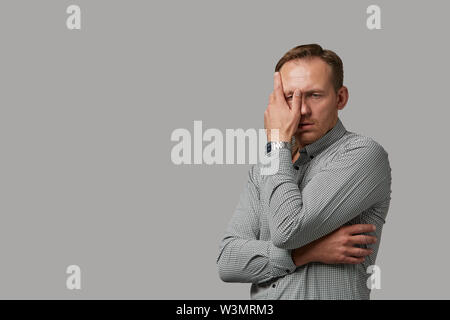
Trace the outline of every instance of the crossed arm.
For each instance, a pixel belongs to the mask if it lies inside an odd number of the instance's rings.
[[[277,277],[292,273],[297,267],[294,263],[291,257],[291,250],[282,249],[275,246],[271,240],[267,241],[259,240],[260,236],[260,223],[258,209],[260,196],[258,188],[255,182],[253,171],[255,167],[253,165],[249,171],[247,184],[240,196],[240,199],[232,218],[229,223],[224,236],[221,242],[217,263],[220,277],[224,282],[239,282],[262,283]]]
[[[241,194],[239,203],[223,237],[217,262],[221,279],[227,282],[242,282],[261,283],[294,272],[297,266],[314,261],[310,252],[325,249],[326,240],[336,235],[343,238],[342,233],[337,234],[337,229],[385,196],[385,189],[390,182],[390,170],[387,160],[387,155],[381,147],[374,143],[364,143],[347,147],[330,166],[315,175],[301,192],[294,180],[290,150],[280,150],[280,169],[275,175],[263,177],[258,181],[254,165],[249,172],[247,186]],[[268,241],[259,240],[259,205],[264,202],[269,206],[269,227],[272,239]],[[361,236],[349,236],[357,230],[352,229],[345,241],[349,245],[364,241],[373,241],[373,239]]]

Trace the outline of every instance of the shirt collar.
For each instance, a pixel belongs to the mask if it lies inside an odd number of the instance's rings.
[[[342,137],[346,133],[346,129],[340,119],[338,118],[335,126],[331,129],[324,135],[320,138],[312,143],[307,145],[298,151],[301,154],[306,154],[306,156],[301,157],[297,160],[304,159],[309,159],[314,157],[322,151],[331,145]]]

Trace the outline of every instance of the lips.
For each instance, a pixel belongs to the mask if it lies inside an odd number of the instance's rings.
[[[312,128],[313,124],[314,123],[300,123],[298,127],[299,128],[303,130],[308,130],[306,129]]]

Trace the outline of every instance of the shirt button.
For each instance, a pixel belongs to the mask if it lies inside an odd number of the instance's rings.
[[[289,273],[291,271],[288,269],[286,269],[286,273]]]
[[[272,284],[272,287],[275,288],[276,286],[276,284]]]

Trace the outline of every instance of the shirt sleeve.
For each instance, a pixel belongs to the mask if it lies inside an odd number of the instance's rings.
[[[279,169],[274,175],[261,176],[261,198],[266,202],[269,209],[269,227],[274,245],[281,248],[290,249],[301,247],[331,232],[351,220],[376,203],[385,199],[390,194],[391,176],[391,170],[386,151],[376,142],[370,138],[354,141],[345,146],[342,151],[319,172],[315,174],[301,191],[294,179],[295,174],[289,149],[280,149],[278,156]]]
[[[262,283],[295,271],[296,267],[291,257],[291,250],[275,247],[272,241],[267,241],[259,240],[260,229],[259,222],[259,212],[258,208],[260,199],[259,194],[259,189],[254,174],[255,166],[253,165],[249,171],[248,180],[244,189],[240,196],[239,202],[229,223],[224,236],[221,241],[219,253],[216,261],[218,266],[219,274],[221,279],[226,282]]]

